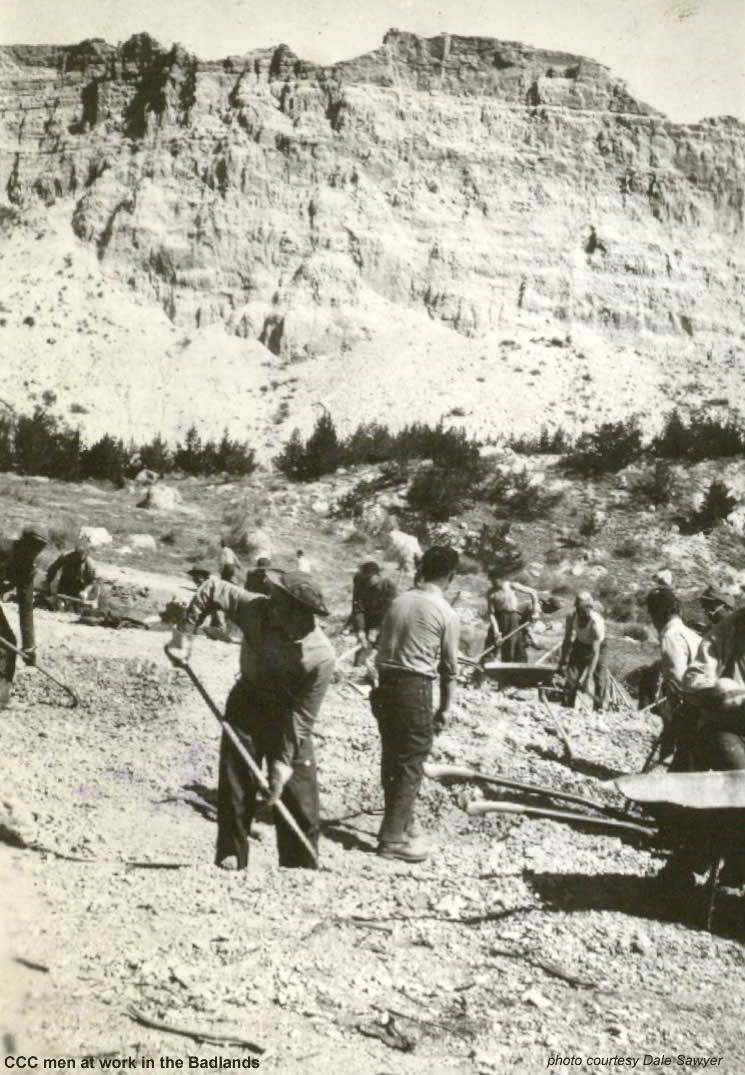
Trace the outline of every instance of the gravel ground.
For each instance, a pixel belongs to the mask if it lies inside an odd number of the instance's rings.
[[[653,878],[665,858],[638,840],[525,817],[469,818],[463,805],[482,793],[474,786],[425,783],[420,816],[435,851],[427,863],[413,866],[379,860],[373,852],[381,798],[377,782],[377,738],[367,704],[343,679],[331,688],[317,728],[324,819],[320,872],[279,870],[270,824],[258,823],[249,872],[231,876],[211,867],[216,826],[212,818],[219,728],[183,675],[168,669],[157,634],[82,627],[54,614],[38,615],[46,665],[77,685],[84,702],[76,711],[62,707],[59,695],[34,670],[20,669],[13,705],[3,716],[8,825],[37,849],[0,845],[4,937],[6,1049],[11,1052],[80,1058],[90,1053],[141,1057],[259,1058],[262,1070],[292,1073],[486,1073],[544,1070],[552,1055],[581,1057],[724,1056],[720,1070],[745,1071],[744,999],[741,900],[724,894],[718,930],[710,934],[676,921]],[[452,724],[436,743],[435,758],[622,802],[594,778],[639,769],[657,728],[644,715],[567,715],[580,760],[572,772],[533,695],[512,699],[488,686],[463,690]],[[219,701],[225,698],[237,667],[237,648],[199,639],[193,665]],[[127,1013],[130,1006],[156,1022],[249,1040],[266,1052],[209,1044],[138,1025]]]

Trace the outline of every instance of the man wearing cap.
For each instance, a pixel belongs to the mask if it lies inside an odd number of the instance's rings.
[[[309,576],[300,572],[269,572],[270,596],[260,595],[212,577],[199,588],[186,611],[184,629],[191,635],[209,612],[220,608],[242,631],[241,676],[228,697],[225,717],[259,766],[266,758],[273,803],[280,799],[313,845],[317,846],[319,827],[319,797],[311,731],[334,670],[334,652],[324,632],[316,626],[315,617],[329,615],[321,592]],[[248,838],[256,807],[257,788],[247,767],[228,738],[223,736],[220,754],[216,864],[226,869],[245,869],[248,864]],[[280,866],[314,868],[314,860],[275,810],[276,834]]]
[[[384,815],[379,834],[378,854],[383,857],[415,863],[425,860],[427,852],[414,834],[414,809],[423,776],[423,766],[430,752],[434,734],[444,725],[453,700],[458,669],[458,617],[444,596],[458,565],[458,553],[450,547],[436,545],[425,552],[420,563],[414,588],[396,598],[392,603],[383,621],[378,646],[377,667],[379,683],[371,694],[371,704],[381,737],[381,778],[384,800]],[[433,681],[439,678],[439,708],[433,713]]]
[[[36,561],[46,544],[46,537],[38,530],[28,526],[17,540],[0,539],[0,592],[14,587],[18,604],[24,661],[28,666],[36,663],[33,609],[34,587],[34,572]],[[16,654],[0,645],[0,708],[5,708],[9,700],[11,685],[15,674]],[[1,607],[0,609],[0,637],[13,646],[17,646],[17,639]]]
[[[393,580],[383,573],[376,561],[367,561],[361,565],[353,578],[352,607],[351,618],[360,648],[358,655],[362,654],[377,643],[378,636],[384,617],[397,594],[397,589]]]

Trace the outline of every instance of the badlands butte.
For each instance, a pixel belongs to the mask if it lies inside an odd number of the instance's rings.
[[[450,415],[481,437],[557,425],[575,429],[635,412],[653,426],[672,404],[695,407],[715,400],[737,408],[743,398],[743,193],[745,125],[728,115],[677,125],[633,95],[621,79],[595,60],[515,43],[445,34],[429,39],[391,29],[378,50],[325,68],[303,61],[285,44],[204,62],[177,45],[167,49],[143,32],[116,47],[96,38],[65,46],[7,46],[0,49],[0,164],[2,401],[23,412],[53,391],[56,409],[92,438],[111,431],[124,437],[179,436],[192,421],[211,434],[227,426],[267,456],[297,426],[307,432],[324,403],[344,433],[361,421],[384,418],[392,425]]]

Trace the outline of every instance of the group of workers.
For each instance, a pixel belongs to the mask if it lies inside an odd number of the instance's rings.
[[[259,558],[241,586],[234,582],[238,560],[223,542],[219,576],[196,577],[198,586],[172,643],[188,662],[190,639],[207,616],[222,612],[241,630],[240,676],[228,697],[225,719],[241,744],[259,764],[266,760],[271,804],[282,803],[306,838],[303,842],[277,809],[275,815],[280,865],[312,868],[318,859],[307,850],[318,846],[320,811],[312,732],[335,667],[334,649],[317,621],[328,615],[328,607],[300,549],[295,570],[278,570],[266,555]],[[422,862],[428,855],[416,825],[415,806],[434,735],[445,726],[453,703],[458,668],[459,620],[447,596],[460,559],[450,546],[434,546],[423,553],[411,588],[402,593],[374,560],[363,563],[353,578],[351,619],[361,653],[375,664],[370,703],[379,731],[384,812],[378,836],[378,855],[407,862]],[[703,638],[684,623],[667,572],[648,594],[647,609],[660,641],[666,745],[679,768],[745,769],[745,605],[709,591],[703,601],[712,626]],[[0,608],[0,707],[7,704],[18,652],[27,664],[34,664],[33,587],[35,564],[46,544],[45,535],[28,527],[15,542],[0,541],[0,586],[17,590],[23,648],[15,651],[16,637]],[[223,735],[220,751],[216,864],[226,869],[246,869],[258,787],[230,736]],[[570,695],[586,692],[601,709],[608,681],[605,623],[588,591],[576,595],[574,611],[567,617],[558,668],[565,673]],[[525,660],[524,630],[540,613],[539,595],[533,588],[493,575],[487,597],[491,646],[505,659]],[[46,578],[73,597],[96,579],[86,548],[79,547],[53,561]],[[440,687],[435,707],[435,681]]]

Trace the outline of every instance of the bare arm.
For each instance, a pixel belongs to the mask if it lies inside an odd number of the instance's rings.
[[[459,619],[453,614],[444,627],[441,657],[439,666],[440,700],[437,716],[443,717],[447,714],[454,700],[458,670],[459,651]]]
[[[213,577],[208,579],[198,588],[187,609],[184,620],[184,630],[192,635],[209,613],[218,610],[224,611],[235,624],[243,629],[248,623],[258,603],[264,603],[268,598],[247,591],[241,587]]]
[[[533,588],[518,582],[511,582],[511,586],[513,590],[519,593],[522,593],[530,597],[531,601],[531,609],[533,614],[538,614],[540,607],[539,599],[537,591]]]

